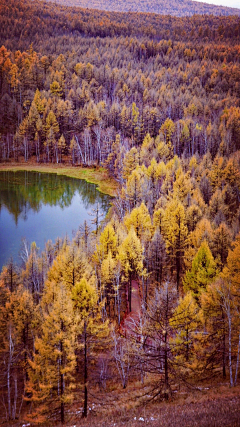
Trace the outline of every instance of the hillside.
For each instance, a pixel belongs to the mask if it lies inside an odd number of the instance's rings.
[[[0,43],[12,50],[23,50],[28,49],[31,43],[36,51],[46,53],[55,51],[61,37],[73,38],[83,37],[98,37],[103,38],[116,36],[146,38],[156,41],[164,40],[181,41],[195,43],[234,43],[238,43],[240,39],[240,18],[236,16],[227,17],[223,16],[219,17],[206,15],[180,18],[168,16],[162,16],[154,14],[111,12],[69,7],[41,1],[21,0],[0,0]],[[56,39],[54,44],[50,38]]]
[[[57,0],[54,2],[67,6],[78,6],[84,8],[103,10],[109,11],[126,12],[132,11],[137,12],[154,13],[162,15],[170,15],[179,17],[188,16],[192,16],[195,14],[203,14],[221,16],[240,15],[240,9],[213,5],[196,1],[186,0],[175,0],[170,2],[166,0],[142,0],[138,1],[130,0],[125,1],[111,0]]]

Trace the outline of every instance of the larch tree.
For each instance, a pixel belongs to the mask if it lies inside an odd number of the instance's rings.
[[[4,270],[0,278],[0,365],[1,373],[0,377],[1,391],[1,400],[3,403],[3,409],[5,412],[7,421],[15,419],[17,407],[17,397],[16,388],[14,388],[14,380],[16,386],[16,381],[17,381],[15,373],[18,355],[17,348],[17,335],[14,326],[14,324],[9,306],[9,302],[11,295],[10,290],[4,285],[4,281],[2,278]]]
[[[219,267],[219,268],[221,272],[226,264],[226,263],[228,255],[228,252],[231,246],[232,238],[230,230],[226,224],[222,222],[216,230],[213,236],[212,247],[212,251],[215,258]]]
[[[212,226],[209,220],[204,217],[197,223],[197,224],[195,229],[189,233],[188,240],[188,246],[185,251],[185,264],[187,269],[190,269],[192,265],[192,262],[198,251],[202,243],[205,241],[207,242],[209,247],[212,247],[213,235],[213,231]]]
[[[84,278],[75,284],[72,290],[72,297],[73,307],[78,327],[77,341],[78,355],[78,363],[83,366],[83,377],[84,399],[82,416],[87,418],[88,408],[88,397],[89,375],[89,368],[90,360],[94,359],[98,353],[102,351],[103,344],[109,333],[109,321],[103,319],[102,312],[104,302],[99,303],[99,296],[95,282],[94,277],[88,281]]]
[[[114,300],[114,306],[117,307],[118,305],[118,312],[120,308],[119,305],[120,303],[119,290],[115,283],[115,273],[117,266],[117,262],[116,258],[113,258],[112,255],[111,251],[109,251],[107,257],[102,261],[101,268],[101,285],[103,289],[101,289],[101,292],[106,302],[106,307],[108,308],[108,312],[110,319],[112,313],[111,309],[112,305],[112,300]],[[115,295],[115,285],[116,287],[117,295]],[[116,304],[116,301],[118,301],[118,304]]]
[[[192,292],[198,302],[202,291],[206,289],[206,286],[212,282],[216,277],[217,273],[216,264],[213,257],[208,245],[205,240],[201,245],[196,255],[193,260],[192,264],[192,268],[186,272],[183,282],[183,285],[185,292],[190,291]]]
[[[222,302],[222,306],[226,315],[228,324],[228,333],[229,355],[230,386],[237,385],[240,351],[240,305],[239,301],[240,295],[240,289],[239,285],[240,281],[240,234],[238,234],[232,250],[229,251],[226,268],[224,268],[219,281],[216,286]],[[236,358],[235,371],[235,377],[233,377],[233,365],[232,360],[234,353]]]
[[[200,325],[199,312],[199,307],[190,291],[184,297],[179,300],[178,304],[171,317],[170,323],[174,331],[172,338],[171,336],[172,348],[172,352],[174,356],[175,363],[178,368],[179,376],[185,381],[191,377],[192,373],[192,366],[197,356],[195,352],[194,343],[195,335],[198,331]]]
[[[178,199],[173,199],[168,202],[166,208],[164,218],[163,236],[166,242],[167,251],[170,261],[170,267],[172,274],[175,269],[176,275],[176,281],[177,291],[179,291],[181,273],[183,269],[183,264],[184,252],[187,242],[187,238],[188,232],[186,224],[186,219],[184,206],[182,204]]]
[[[126,195],[126,199],[129,200],[131,209],[132,208],[137,207],[143,199],[144,194],[148,193],[147,192],[147,182],[145,178],[144,173],[142,168],[136,168],[138,169],[134,169],[130,176],[128,178],[126,185],[126,189],[125,191]]]
[[[171,319],[177,303],[177,295],[176,288],[171,286],[167,280],[160,289],[155,291],[155,293],[151,298],[145,308],[143,315],[145,320],[136,327],[136,341],[141,344],[136,346],[137,355],[135,355],[137,362],[145,372],[153,375],[151,398],[160,398],[169,399],[172,393],[171,384],[176,381],[176,372],[175,363],[172,352],[173,346],[171,339],[174,329],[171,323]]]
[[[130,149],[125,155],[123,163],[123,170],[122,174],[124,179],[127,179],[131,174],[139,165],[139,153],[136,147],[134,147]]]
[[[65,283],[67,287],[71,290],[77,281],[81,280],[82,277],[87,277],[87,278],[91,276],[92,268],[90,265],[86,255],[81,248],[77,246],[76,241],[71,244],[65,243],[54,260],[52,265],[48,273],[48,280],[58,282],[61,280]]]
[[[239,298],[239,288],[236,296],[236,288],[232,280],[225,271],[222,276],[216,281],[215,288],[218,295],[221,306],[226,317],[227,324],[228,330],[228,348],[229,370],[229,378],[231,387],[236,386],[237,382],[238,374],[240,351],[240,321]],[[234,358],[235,360],[235,376],[234,373]]]
[[[156,229],[155,233],[150,241],[148,246],[147,255],[149,267],[149,271],[157,287],[161,286],[166,275],[166,245],[164,241],[163,237],[158,229]]]
[[[126,216],[124,222],[129,232],[132,227],[135,231],[137,236],[143,244],[148,241],[150,240],[151,234],[151,229],[152,227],[151,220],[148,209],[147,208],[143,201],[140,206],[133,209],[130,214]]]
[[[117,237],[112,224],[108,223],[102,232],[99,239],[99,245],[97,249],[102,254],[103,258],[106,258],[110,250],[113,256],[117,255],[116,254],[117,246]]]
[[[28,417],[31,421],[41,423],[45,421],[49,416],[55,412],[53,408],[60,412],[60,421],[64,425],[66,411],[65,406],[73,399],[72,392],[75,386],[75,381],[73,376],[76,363],[75,353],[76,341],[76,323],[74,315],[71,293],[63,282],[57,283],[49,280],[45,287],[41,303],[40,310],[41,319],[40,330],[35,341],[35,350],[32,361],[29,357],[29,371],[28,369],[29,380],[26,388],[27,394],[26,400],[30,400],[32,403],[31,410]]]
[[[4,284],[4,280],[2,280],[3,272],[0,278],[0,364],[1,372],[0,376],[1,392],[1,400],[5,409],[7,421],[16,419],[21,408],[26,391],[25,386],[28,378],[27,371],[27,358],[32,355],[34,330],[33,326],[34,322],[34,307],[32,295],[20,284],[11,292]]]
[[[224,379],[226,379],[227,367],[227,360],[228,348],[227,344],[228,326],[226,313],[224,309],[223,302],[224,302],[223,298],[218,291],[215,281],[207,286],[205,290],[201,293],[200,300],[200,315],[202,323],[202,329],[206,332],[202,336],[201,348],[198,354],[203,354],[205,359],[205,366],[210,368],[212,375],[220,365],[222,368],[222,375]]]
[[[54,151],[54,147],[57,141],[57,139],[59,131],[59,125],[56,117],[53,111],[50,111],[46,119],[46,127],[45,125],[46,131],[46,139],[44,144],[46,148],[47,160],[48,162],[53,159]]]
[[[135,279],[135,280],[144,275],[143,260],[143,249],[140,241],[136,234],[135,229],[131,228],[127,236],[119,248],[118,257],[120,261],[125,275],[125,279],[127,282],[126,292],[127,306],[127,311],[131,312],[132,308],[132,302],[131,304],[132,296],[132,280]]]

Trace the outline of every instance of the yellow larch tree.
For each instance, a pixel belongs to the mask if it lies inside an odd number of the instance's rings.
[[[76,283],[72,290],[72,297],[73,307],[78,328],[77,338],[78,358],[78,363],[83,366],[83,377],[84,399],[82,416],[87,418],[88,408],[88,398],[89,376],[89,368],[90,360],[93,361],[96,356],[103,351],[103,347],[109,333],[109,321],[104,319],[103,315],[104,301],[99,302],[99,294],[96,285],[96,280],[93,276],[90,280],[82,279]]]
[[[121,263],[124,272],[127,285],[126,290],[127,307],[127,311],[131,312],[132,308],[131,300],[132,296],[132,280],[137,278],[144,274],[143,261],[143,248],[139,239],[136,234],[135,230],[131,227],[130,231],[119,248],[118,257]]]
[[[167,251],[170,261],[170,266],[171,272],[175,271],[176,275],[176,280],[177,290],[179,290],[181,273],[183,269],[183,265],[184,251],[186,247],[187,241],[188,232],[186,224],[186,218],[184,206],[182,204],[176,197],[168,202],[166,208],[164,217],[163,230],[163,235],[166,242]]]
[[[32,401],[31,411],[28,417],[31,421],[38,423],[43,423],[49,417],[49,413],[54,413],[54,409],[60,412],[60,421],[64,425],[66,412],[65,407],[73,398],[72,392],[75,385],[73,376],[76,362],[75,353],[76,322],[73,309],[73,305],[70,291],[63,282],[48,281],[45,287],[40,307],[41,319],[40,330],[35,341],[35,350],[32,361],[29,357],[29,371],[28,369],[29,380],[26,389],[28,397],[26,399]]]

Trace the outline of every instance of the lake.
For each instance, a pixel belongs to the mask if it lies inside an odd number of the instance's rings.
[[[0,270],[12,257],[15,263],[19,261],[19,252],[23,237],[30,243],[35,241],[40,250],[44,249],[45,243],[49,240],[55,241],[59,237],[66,237],[72,238],[72,231],[77,230],[82,223],[86,220],[90,226],[93,217],[88,214],[98,205],[100,212],[105,216],[110,206],[111,197],[99,192],[96,185],[80,180],[56,174],[24,171],[0,171]]]

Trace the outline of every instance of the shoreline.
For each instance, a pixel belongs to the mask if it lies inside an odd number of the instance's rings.
[[[72,178],[81,179],[93,184],[97,185],[97,190],[112,197],[116,197],[117,191],[119,187],[116,181],[112,178],[110,178],[107,172],[103,167],[95,168],[91,167],[87,168],[82,167],[63,164],[41,164],[35,163],[13,162],[9,163],[5,162],[0,164],[0,171],[19,171],[23,170],[36,172],[49,173],[55,173],[59,175],[64,175]]]

